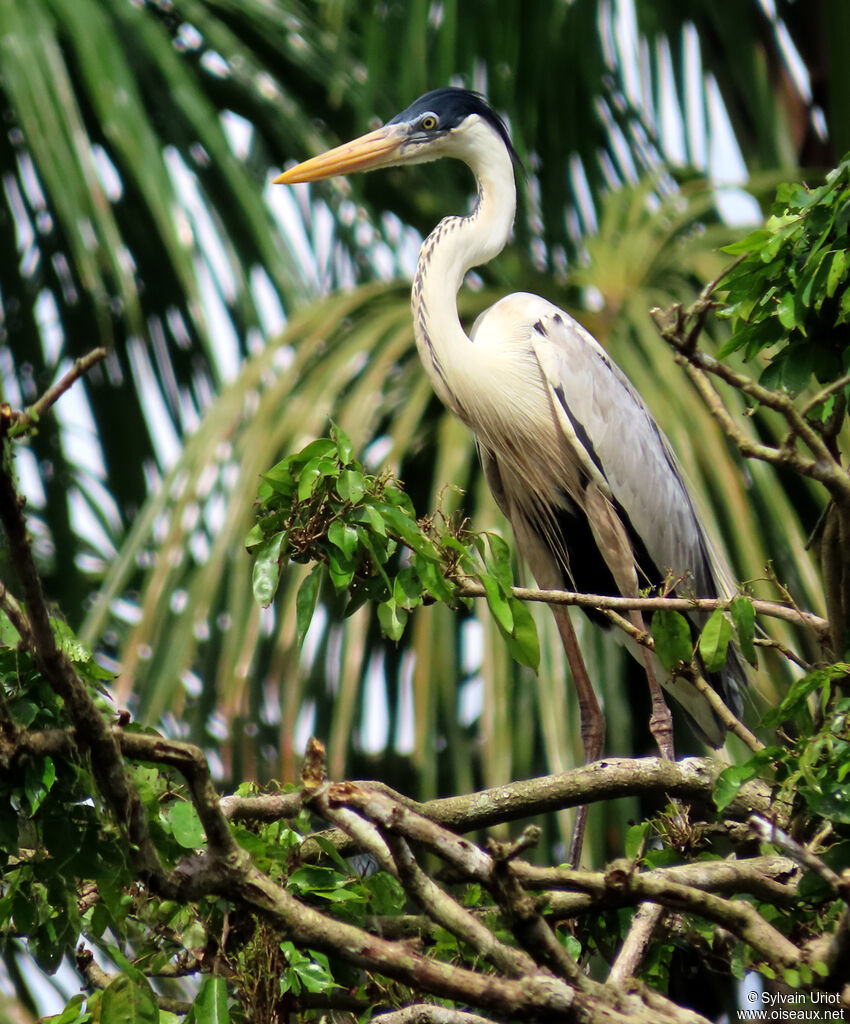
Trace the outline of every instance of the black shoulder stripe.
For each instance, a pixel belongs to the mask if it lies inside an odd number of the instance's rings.
[[[575,417],[566,400],[562,387],[558,385],[554,390],[568,418],[579,441],[602,476],[607,480],[604,468],[592,442],[583,424]]]

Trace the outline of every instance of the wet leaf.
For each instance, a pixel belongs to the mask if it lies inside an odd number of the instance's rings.
[[[655,644],[655,652],[667,672],[673,672],[681,663],[690,663],[693,651],[689,621],[678,612],[660,608],[653,614],[651,622],[651,631]]]
[[[728,646],[732,638],[732,626],[723,609],[714,610],[702,630],[699,639],[699,652],[706,671],[710,673],[719,671],[725,663]]]

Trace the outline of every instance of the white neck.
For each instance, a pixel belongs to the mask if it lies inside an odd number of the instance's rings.
[[[473,170],[478,186],[478,199],[473,212],[468,217],[449,217],[441,221],[421,246],[412,293],[414,329],[418,351],[435,390],[443,403],[463,419],[468,419],[453,392],[452,381],[476,372],[471,343],[459,321],[456,297],[467,270],[490,261],[505,247],[513,225],[516,206],[516,190],[511,157],[503,141],[484,120],[464,130],[464,138],[447,154],[461,159]]]

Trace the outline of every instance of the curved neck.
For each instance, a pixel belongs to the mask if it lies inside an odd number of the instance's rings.
[[[473,212],[467,217],[449,217],[441,221],[421,245],[412,293],[413,318],[417,348],[436,392],[444,403],[462,418],[466,419],[450,383],[460,375],[476,372],[470,361],[471,344],[461,325],[458,315],[456,297],[467,270],[490,261],[503,249],[510,235],[516,210],[516,190],[511,157],[503,143],[492,129],[482,123],[465,143],[463,151],[455,154],[467,163],[476,177],[479,195]]]

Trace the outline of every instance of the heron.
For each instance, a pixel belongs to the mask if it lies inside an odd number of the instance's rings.
[[[480,93],[449,87],[427,92],[380,128],[286,170],[273,180],[284,185],[453,157],[467,164],[474,176],[478,192],[470,214],[445,217],[422,243],[412,287],[413,326],[418,353],[438,397],[473,432],[487,481],[497,504],[511,524],[518,549],[540,588],[615,593],[629,597],[673,579],[690,597],[733,597],[730,577],[709,538],[670,443],[629,379],[588,331],[563,310],[540,296],[524,293],[507,294],[478,317],[467,336],[459,317],[456,298],[468,271],[494,259],[509,241],[516,213],[515,152],[505,122]],[[716,747],[723,745],[726,727],[692,677],[664,674],[647,648],[641,648],[651,692],[650,728],[663,756],[673,759],[672,722],[661,686],[683,707],[700,737]],[[587,672],[566,606],[551,604],[577,691],[585,760],[596,760],[603,746],[604,717]],[[723,671],[710,675],[709,684],[738,716],[745,677],[734,653]],[[633,622],[642,628],[640,612],[632,613]]]

